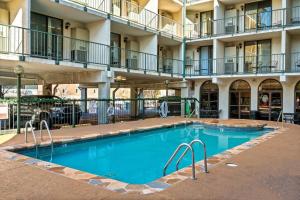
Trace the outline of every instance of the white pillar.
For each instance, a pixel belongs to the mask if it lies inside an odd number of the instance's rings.
[[[80,93],[81,97],[80,106],[82,111],[86,113],[87,111],[87,88],[80,88]]]
[[[220,66],[225,66],[221,64],[221,63],[225,62],[221,59],[224,58],[224,44],[223,42],[218,40],[219,39],[214,39],[213,42],[213,60],[214,58],[213,67],[213,72],[214,74],[219,73],[217,74],[223,73],[225,69],[220,68]]]
[[[130,90],[130,99],[132,99],[131,101],[130,108],[130,112],[131,118],[135,118],[135,117],[137,113],[137,101],[134,101],[132,100],[137,98],[137,88],[133,87],[131,87]]]
[[[98,120],[98,124],[104,124],[108,122],[107,113],[107,109],[109,105],[110,101],[107,100],[110,99],[110,82],[105,82],[103,83],[99,83],[98,86]],[[102,99],[101,101],[99,100]]]
[[[221,110],[219,118],[222,119],[228,119],[229,117],[229,90],[230,84],[220,83],[218,83],[219,91],[219,110]]]
[[[189,85],[187,81],[185,80],[181,82],[181,98],[188,98],[189,96],[189,88],[188,84]],[[181,104],[181,116],[184,116],[185,114],[185,101],[182,101]]]
[[[251,88],[251,106],[250,110],[253,111],[257,111],[258,109],[258,89],[259,81],[255,81],[257,82],[253,82],[249,83]]]
[[[203,83],[203,81],[197,81],[195,84],[195,93],[194,98],[195,98],[199,101],[200,101],[200,90],[201,86]],[[196,113],[197,117],[200,117],[200,106],[199,102],[196,102],[195,101],[195,105],[197,109],[196,108]]]
[[[295,97],[295,85],[288,81],[284,82],[281,82],[283,88],[283,92],[282,97],[283,95],[283,103],[282,101],[283,109],[283,113],[294,113],[295,109],[295,101],[294,103]]]

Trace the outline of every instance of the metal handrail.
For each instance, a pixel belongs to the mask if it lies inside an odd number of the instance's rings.
[[[192,147],[188,144],[187,143],[183,143],[179,145],[165,165],[163,171],[163,176],[167,175],[166,174],[166,171],[169,166],[181,148],[186,147],[187,147],[187,149],[191,151],[192,155],[192,178],[195,179],[196,179],[195,174],[195,164],[194,151]]]
[[[27,138],[28,126],[30,126],[33,137],[35,143],[36,153],[36,158],[38,154],[38,145],[35,134],[33,128],[31,119],[30,121],[27,121],[25,125],[25,143],[27,143]]]
[[[200,139],[196,139],[192,141],[192,143],[191,141],[189,145],[193,148],[192,145],[196,143],[200,143],[203,147],[204,161],[204,165],[205,173],[208,173],[207,162],[207,158],[206,147],[205,143],[201,140]],[[178,171],[178,167],[180,162],[181,162],[183,158],[186,154],[188,151],[188,147],[182,154],[178,160],[176,164],[176,171]]]
[[[30,121],[27,121],[25,125],[25,143],[29,142],[27,140],[28,125],[29,126],[30,126],[34,141],[37,146],[37,142],[35,134],[33,128],[31,119]]]
[[[51,141],[51,149],[53,152],[53,140],[52,135],[49,129],[48,123],[44,120],[43,119],[40,123],[40,138],[42,142],[42,129],[44,124],[45,126],[47,131],[50,139]]]
[[[284,121],[283,117],[284,118],[283,114],[284,116],[283,111],[284,110],[281,110],[278,117],[277,122],[277,128],[279,123],[280,118],[282,118],[282,124],[281,122],[282,125],[282,129],[284,126],[283,119]]]

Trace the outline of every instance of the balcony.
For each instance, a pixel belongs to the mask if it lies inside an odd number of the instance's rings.
[[[236,34],[257,32],[264,31],[269,31],[275,29],[283,28],[285,24],[284,19],[286,13],[286,9],[280,9],[276,10],[272,10],[272,11],[256,13],[236,16],[221,19],[206,21],[200,23],[192,24],[188,24],[186,27],[185,34],[187,38],[191,39],[204,38],[215,37],[225,35],[232,35]]]
[[[110,4],[109,6],[109,1],[105,0],[69,0],[80,5],[84,7],[85,8],[84,10],[90,9],[94,9],[98,11],[101,11],[107,13],[109,12]]]
[[[284,66],[284,54],[273,54],[271,55],[250,56],[240,57],[239,57],[218,58],[214,60],[216,68],[216,75],[222,75],[243,74],[257,74],[272,73],[276,73],[283,72]]]
[[[114,16],[120,17],[120,18],[128,20],[129,22],[138,24],[151,29],[157,30],[158,24],[158,14],[154,12],[139,6],[134,2],[130,2],[126,0],[112,0],[112,5],[111,14]]]
[[[103,12],[109,13],[118,20],[118,18],[122,20],[126,20],[130,25],[155,31],[159,31],[165,35],[169,37],[173,37],[173,36],[181,38],[183,33],[182,27],[183,28],[182,24],[178,23],[174,20],[167,17],[165,17],[145,8],[140,6],[136,3],[131,1],[125,0],[111,0],[111,9],[108,1],[104,0],[97,1],[99,0],[70,0],[70,1],[80,5],[87,9],[92,9]]]
[[[176,74],[181,76],[182,72],[182,61],[170,59],[164,59],[166,64],[158,66],[158,60],[157,55],[150,54],[142,52],[118,48],[98,43],[48,33],[35,30],[12,26],[0,25],[0,56],[5,55],[1,58],[6,59],[10,56],[17,56],[14,60],[24,60],[28,58],[43,59],[51,61],[49,64],[53,64],[60,65],[63,61],[65,65],[68,62],[75,63],[84,68],[92,68],[105,67],[109,66],[119,68],[124,68],[128,71],[134,70],[146,72],[151,72],[171,74]]]
[[[126,49],[115,47],[111,47],[111,67],[126,69],[128,72],[137,70],[138,71],[161,73],[162,73],[181,76],[182,74],[182,61],[180,60],[173,59],[162,57],[158,58],[157,55],[142,52]]]
[[[183,63],[183,61],[182,60],[170,58],[160,57],[159,60],[159,66],[158,71],[162,73],[173,74],[178,75],[182,75]]]
[[[186,71],[186,76],[209,76],[213,74],[213,59],[209,59],[195,60],[187,59],[186,62],[185,73]]]
[[[61,35],[57,35],[30,29],[12,26],[0,25],[0,53],[8,55],[18,55],[22,57],[28,57],[52,60],[58,64],[63,61],[81,64],[83,64],[85,68],[88,65],[100,65],[104,66],[109,64],[109,46],[103,44],[91,42],[63,36]]]
[[[295,7],[288,9],[287,10],[287,26],[300,26],[300,6],[296,7]]]
[[[291,53],[290,57],[291,59],[290,68],[287,69],[287,72],[293,72],[300,73],[300,52],[293,52],[295,53]]]
[[[183,28],[182,24],[179,23],[174,20],[161,15],[159,15],[159,31],[165,35],[170,37],[174,37],[181,38],[182,36]]]
[[[256,56],[234,57],[221,58],[200,60],[187,60],[186,66],[185,68],[187,76],[208,76],[215,75],[213,76],[224,75],[231,75],[268,74],[274,73],[293,72],[300,72],[300,53],[294,53],[296,54],[291,54],[292,68],[289,70],[285,68],[285,58],[286,58],[284,54],[277,54]],[[216,71],[213,71],[213,66],[215,66]]]

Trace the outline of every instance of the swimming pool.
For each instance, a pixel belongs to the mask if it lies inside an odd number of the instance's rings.
[[[213,128],[196,123],[197,124],[181,125],[175,126],[168,128],[162,128],[140,132],[134,132],[137,134],[125,134],[116,136],[55,145],[52,155],[50,147],[40,147],[38,153],[39,159],[93,174],[106,177],[128,183],[133,184],[144,184],[160,178],[163,174],[163,168],[167,161],[178,145],[184,142],[188,143],[195,139],[200,139],[206,144],[207,150],[207,155],[211,156],[232,148],[262,135],[271,131],[271,129],[254,130],[244,129]],[[36,153],[35,149],[24,149],[16,152],[30,157],[35,157]],[[196,161],[202,160],[202,149],[195,143],[195,157]],[[190,153],[181,162],[180,169],[191,164]],[[168,169],[167,174],[171,173],[175,171],[175,165],[173,162]]]

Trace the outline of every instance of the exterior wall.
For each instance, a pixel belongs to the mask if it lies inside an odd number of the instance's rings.
[[[31,1],[29,0],[12,0],[7,3],[7,8],[9,11],[10,24],[16,26],[29,28],[30,26],[30,5]]]

